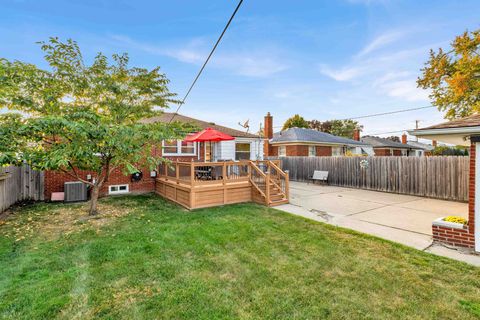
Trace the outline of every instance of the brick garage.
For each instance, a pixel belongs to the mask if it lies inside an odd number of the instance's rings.
[[[480,190],[476,186],[480,181],[480,175],[479,168],[476,168],[479,163],[476,157],[480,156],[480,114],[475,114],[467,117],[450,121],[424,128],[409,131],[409,133],[421,138],[438,141],[455,145],[469,146],[469,188],[468,200],[468,226],[458,225],[450,225],[444,221],[434,221],[432,224],[432,231],[435,241],[445,243],[452,246],[471,248],[480,253],[480,208],[476,208],[476,197],[480,195]]]

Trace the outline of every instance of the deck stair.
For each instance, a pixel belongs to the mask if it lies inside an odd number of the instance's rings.
[[[288,203],[289,201],[288,197],[289,193],[289,183],[288,174],[280,169],[276,164],[271,161],[263,161],[260,166],[257,162],[253,161],[250,163],[251,167],[251,178],[250,180],[257,194],[257,202],[270,206],[275,206]]]

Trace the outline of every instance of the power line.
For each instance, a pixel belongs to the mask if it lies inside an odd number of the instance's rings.
[[[425,106],[421,107],[418,107],[393,111],[367,115],[354,117],[342,119],[339,120],[351,120],[367,118],[393,114],[406,112],[424,109],[433,108],[435,107],[433,106]]]
[[[413,129],[406,129],[402,130],[392,131],[387,132],[373,133],[367,134],[370,135],[378,135],[389,134],[398,133],[406,131],[415,130]]]
[[[349,120],[361,119],[366,118],[380,116],[394,114],[399,113],[412,111],[419,110],[423,109],[434,108],[434,106],[422,106],[424,107],[419,107],[404,109],[402,109],[394,111],[380,113],[372,114],[361,116],[339,119],[340,121]],[[272,128],[278,128],[283,126],[275,126]]]
[[[240,0],[238,4],[227,23],[208,56],[198,73],[194,79],[194,80],[177,108],[175,112],[172,116],[169,122],[169,124],[171,123],[178,112],[185,102],[186,99],[190,93],[201,74],[206,66],[217,47],[224,35],[236,14],[244,0]]]

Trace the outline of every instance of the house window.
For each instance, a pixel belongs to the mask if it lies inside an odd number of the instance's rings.
[[[178,140],[166,140],[162,142],[162,154],[168,156],[168,155],[185,156],[191,156],[196,155],[196,144],[193,142],[189,142]]]
[[[281,157],[285,157],[286,155],[286,146],[279,146],[278,149],[278,156]]]
[[[108,193],[112,195],[115,194],[121,194],[128,193],[129,191],[129,185],[127,184],[123,185],[110,185],[109,187],[109,191]]]
[[[238,160],[249,160],[250,158],[250,143],[236,143],[235,146],[235,159]]]
[[[308,155],[309,157],[313,157],[316,156],[316,150],[315,146],[309,146],[308,149]]]
[[[343,148],[341,147],[332,147],[332,156],[342,156],[343,150]]]
[[[192,142],[181,141],[181,153],[184,154],[195,154],[195,144],[196,143]]]

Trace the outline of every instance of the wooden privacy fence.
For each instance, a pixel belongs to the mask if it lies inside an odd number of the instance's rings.
[[[12,166],[0,168],[0,213],[17,202],[25,200],[44,200],[44,177],[43,172],[36,171],[27,166],[18,167]]]
[[[427,197],[449,200],[468,201],[469,157],[459,156],[432,156],[430,157],[282,157],[282,170],[288,170],[290,179],[296,181],[305,181],[313,174],[314,170],[329,171],[328,183],[331,185],[350,187]]]

